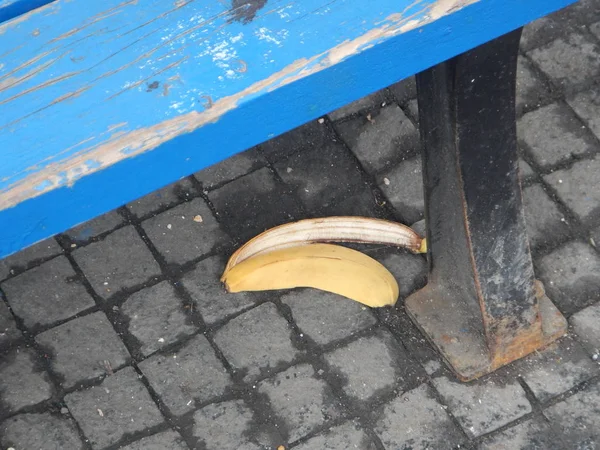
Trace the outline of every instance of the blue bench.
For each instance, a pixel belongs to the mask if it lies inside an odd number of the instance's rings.
[[[417,74],[423,150],[430,271],[429,286],[406,301],[408,311],[464,380],[474,378],[544,345],[564,332],[564,321],[534,279],[524,225],[516,159],[514,85],[520,26],[567,5],[574,0],[226,0],[86,0],[59,0],[13,17],[45,2],[32,0],[4,0],[0,5],[0,164],[0,258],[126,203],[413,74]]]

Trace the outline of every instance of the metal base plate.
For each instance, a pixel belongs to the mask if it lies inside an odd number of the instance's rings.
[[[489,352],[484,333],[481,312],[477,305],[472,305],[468,302],[450,298],[448,291],[438,286],[428,285],[406,299],[406,310],[413,321],[443,356],[451,368],[462,381],[469,381],[491,372],[504,365],[549,344],[565,334],[567,330],[567,321],[549,298],[545,294],[542,285],[538,282],[538,299],[542,325],[542,334],[539,346],[514,355],[513,359],[495,362]]]

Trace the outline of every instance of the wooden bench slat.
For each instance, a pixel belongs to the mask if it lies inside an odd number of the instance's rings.
[[[370,3],[359,0],[256,0],[227,2],[182,0],[166,1],[111,0],[107,1],[60,0],[0,25],[0,255],[1,257],[111,209],[422,70],[494,38],[572,2],[568,0],[423,0],[378,0]]]

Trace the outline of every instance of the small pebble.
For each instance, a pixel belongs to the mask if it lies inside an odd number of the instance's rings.
[[[172,229],[172,225],[171,224],[167,224],[167,227],[170,231]]]
[[[597,361],[599,359],[600,355],[597,353],[592,355],[592,359],[593,361]]]
[[[203,219],[201,215],[197,215],[193,217],[194,222],[201,223],[203,222]]]
[[[324,118],[319,118],[318,121],[319,124],[323,124],[324,122]]]
[[[390,185],[390,181],[387,177],[383,179],[384,184],[386,185]]]

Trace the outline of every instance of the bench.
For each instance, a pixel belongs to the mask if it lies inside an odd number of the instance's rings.
[[[406,300],[409,314],[464,381],[475,378],[547,344],[564,333],[565,321],[535,280],[525,230],[517,166],[514,89],[520,27],[573,2],[569,0],[218,0],[105,0],[101,1],[59,0],[37,8],[44,1],[4,0],[0,7],[0,125],[0,258],[108,211],[409,76],[417,74],[423,159],[430,274],[427,286]]]

